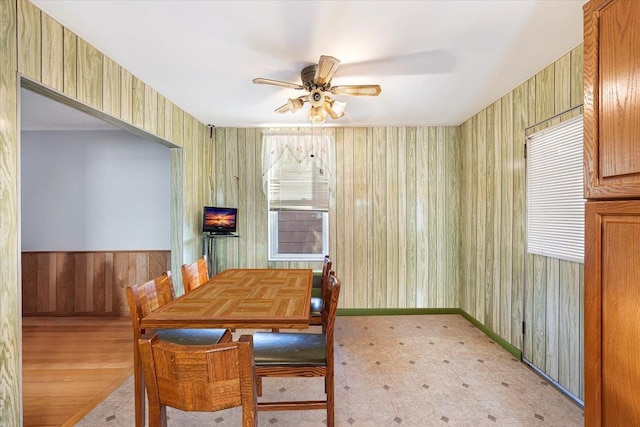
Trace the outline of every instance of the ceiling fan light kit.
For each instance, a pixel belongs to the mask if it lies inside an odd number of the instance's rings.
[[[276,109],[276,113],[284,113],[288,111],[294,113],[301,109],[306,101],[311,105],[308,113],[308,118],[314,124],[323,123],[326,119],[327,113],[333,120],[344,116],[346,103],[333,99],[329,94],[348,96],[378,96],[381,91],[380,85],[357,85],[331,86],[331,79],[339,67],[340,61],[334,57],[322,55],[318,63],[307,66],[301,72],[301,78],[302,84],[298,84],[263,78],[253,78],[253,83],[283,87],[296,90],[307,90],[309,94],[294,98],[289,98],[286,104]]]

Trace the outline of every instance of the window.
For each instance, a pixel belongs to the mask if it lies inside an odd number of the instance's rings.
[[[579,262],[584,262],[584,212],[585,202],[583,194],[583,124],[582,115],[529,137],[527,147],[527,220],[528,252],[545,256]]]
[[[328,251],[330,183],[331,150],[333,139],[331,135],[314,134],[309,132],[266,133],[263,138],[263,179],[268,200],[269,254],[269,261],[312,261],[321,260]]]

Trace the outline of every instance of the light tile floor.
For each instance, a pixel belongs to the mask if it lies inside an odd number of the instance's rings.
[[[461,316],[457,315],[414,315],[410,316],[341,317],[336,319],[335,360],[336,426],[583,426],[583,410]],[[78,426],[133,426],[132,379],[129,379],[81,421]],[[323,380],[302,378],[284,379],[269,378],[264,380],[264,399],[274,400],[311,399],[323,393]],[[169,426],[240,426],[241,412],[238,408],[214,413],[188,413],[168,408]],[[259,426],[325,426],[325,411],[292,411],[288,412],[259,412]],[[234,336],[247,332],[240,330]]]

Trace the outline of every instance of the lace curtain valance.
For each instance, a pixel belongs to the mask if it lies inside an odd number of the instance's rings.
[[[287,162],[288,166],[297,165],[301,168],[312,166],[320,170],[323,175],[331,176],[333,135],[331,131],[317,129],[309,130],[270,131],[263,133],[262,160],[263,188],[266,195],[268,191],[268,181],[271,170],[282,162]]]

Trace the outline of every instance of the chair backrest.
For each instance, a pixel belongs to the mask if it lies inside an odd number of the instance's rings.
[[[327,287],[328,279],[332,266],[332,262],[329,255],[325,255],[323,261],[323,266],[321,278],[321,296],[324,304],[326,300],[326,291]]]
[[[209,280],[207,261],[205,255],[196,261],[190,264],[182,264],[182,277],[184,289],[184,292],[187,293],[195,289],[205,283]]]
[[[130,313],[134,329],[134,332],[140,333],[140,323],[142,319],[157,309],[167,304],[175,299],[175,292],[171,272],[167,271],[160,276],[153,279],[141,285],[132,285],[126,289],[127,299]]]
[[[185,411],[215,411],[239,406],[243,406],[243,426],[256,426],[257,399],[252,339],[249,335],[242,336],[239,341],[212,345],[185,346],[162,341],[154,334],[146,334],[139,339],[139,345],[150,408],[149,414],[160,414],[162,406],[169,406]]]
[[[339,279],[335,276],[335,272],[332,271],[328,274],[326,290],[326,297],[322,309],[322,328],[323,332],[327,337],[327,343],[333,342],[333,334],[334,328],[341,283]]]

